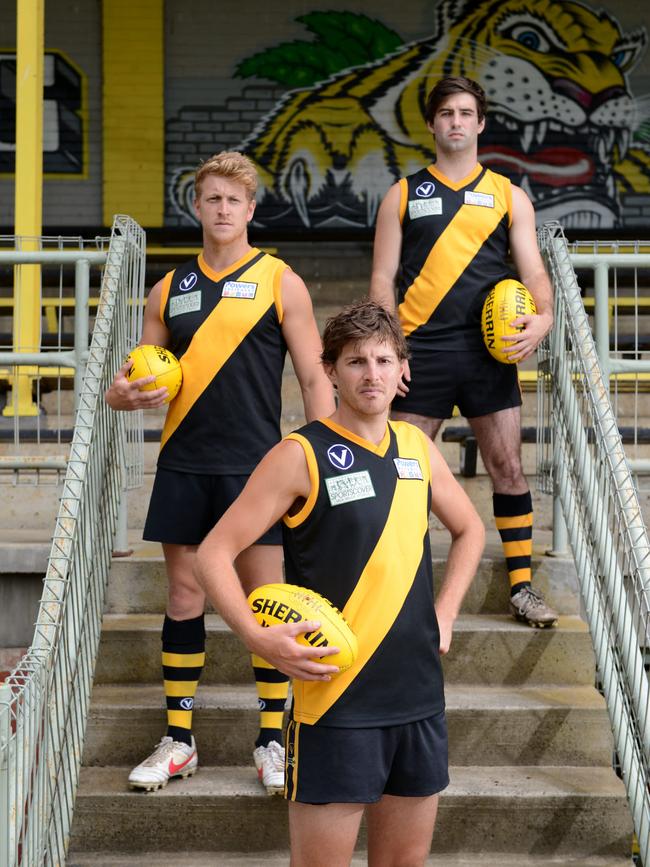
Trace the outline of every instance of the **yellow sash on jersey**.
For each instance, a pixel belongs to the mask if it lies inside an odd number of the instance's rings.
[[[401,609],[414,581],[423,553],[423,541],[428,530],[428,495],[430,484],[429,458],[422,433],[412,426],[399,422],[390,422],[397,436],[399,456],[418,458],[424,477],[424,483],[398,479],[386,524],[354,590],[342,612],[357,637],[359,651],[354,665],[328,682],[293,681],[294,703],[293,718],[300,722],[315,724],[342,695],[379,647]]]
[[[173,434],[196,401],[233,353],[275,302],[275,282],[287,266],[282,261],[269,256],[265,256],[238,277],[238,281],[253,282],[259,284],[254,298],[222,298],[211,313],[197,330],[181,360],[183,383],[177,397],[171,403],[166,417],[161,440],[161,450]]]
[[[494,195],[495,208],[463,204],[433,246],[419,274],[406,291],[404,298],[397,310],[406,337],[429,320],[438,306],[479,252],[484,243],[497,227],[509,208],[508,197],[501,184],[496,181],[502,177],[487,171],[473,191],[479,193],[486,193]],[[444,183],[455,190],[469,182],[465,179],[459,184],[453,184],[444,178]],[[437,178],[438,174],[432,166],[429,171]]]

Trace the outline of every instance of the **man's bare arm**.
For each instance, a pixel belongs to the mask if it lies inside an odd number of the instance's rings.
[[[283,311],[282,331],[290,353],[294,368],[302,393],[305,417],[308,422],[315,419],[331,415],[335,409],[334,395],[332,386],[324,371],[321,361],[322,344],[314,318],[312,302],[307,289],[302,279],[288,268],[283,274],[281,287]]]
[[[371,299],[394,313],[396,307],[395,282],[399,266],[402,240],[402,229],[399,217],[400,199],[400,184],[395,184],[390,188],[378,210],[373,251],[373,262],[369,293]]]
[[[485,529],[480,517],[462,487],[457,482],[436,446],[429,441],[429,452],[431,472],[432,511],[450,532],[452,540],[442,581],[436,597],[435,607],[440,631],[440,652],[444,654],[449,650],[454,623],[459,613],[462,601],[474,577],[482,555],[485,541]]]
[[[534,209],[530,200],[523,190],[512,185],[513,217],[509,235],[511,252],[521,281],[529,289],[536,305],[537,315],[520,317],[514,321],[519,325],[524,325],[524,331],[512,338],[506,338],[513,347],[508,353],[514,361],[519,362],[530,356],[553,325],[553,289],[538,248],[536,234]]]
[[[219,613],[249,649],[289,676],[305,680],[327,680],[339,670],[335,667],[311,661],[315,651],[294,641],[297,635],[317,628],[320,624],[314,621],[268,627],[260,627],[252,613],[234,567],[236,557],[255,542],[271,525],[281,518],[298,498],[307,499],[310,489],[309,471],[302,447],[296,441],[284,440],[272,449],[253,472],[241,494],[203,541],[197,552],[196,578]],[[326,656],[336,652],[337,648],[325,648],[319,655]]]

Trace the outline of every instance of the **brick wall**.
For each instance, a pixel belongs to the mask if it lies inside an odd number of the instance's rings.
[[[194,169],[201,160],[221,150],[237,149],[261,119],[277,102],[284,92],[282,88],[257,84],[243,87],[241,95],[230,97],[221,105],[182,108],[177,115],[166,122],[165,151],[165,169],[166,187],[168,190],[176,173],[182,169]],[[173,206],[170,195],[166,195],[165,223],[168,227],[193,225],[185,214],[180,214]]]

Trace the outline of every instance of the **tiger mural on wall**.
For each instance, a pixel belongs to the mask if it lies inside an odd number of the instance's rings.
[[[489,107],[486,129],[479,139],[479,160],[521,186],[532,199],[539,222],[556,218],[567,228],[592,229],[613,227],[620,222],[620,194],[630,192],[650,195],[650,149],[628,146],[638,117],[627,77],[647,46],[644,28],[626,34],[608,13],[594,11],[574,0],[485,0],[476,4],[444,0],[438,7],[434,36],[411,43],[373,63],[348,69],[310,87],[288,92],[240,146],[258,165],[261,184],[256,222],[267,227],[292,225],[315,228],[371,227],[379,204],[389,185],[435,158],[433,142],[423,119],[426,94],[442,75],[465,75],[480,82],[488,95]],[[178,175],[175,196],[185,210],[191,193],[190,171]]]

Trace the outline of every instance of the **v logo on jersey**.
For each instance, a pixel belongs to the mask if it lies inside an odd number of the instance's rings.
[[[197,274],[192,272],[180,281],[179,286],[180,291],[186,292],[193,288],[196,284],[198,279]]]
[[[417,196],[423,198],[427,198],[432,196],[435,190],[435,184],[430,181],[425,181],[418,186],[415,191]]]
[[[354,456],[350,448],[343,444],[335,444],[330,446],[327,452],[327,455],[330,462],[336,469],[343,470],[347,470],[352,467],[354,460]]]

